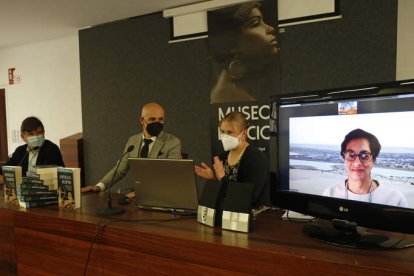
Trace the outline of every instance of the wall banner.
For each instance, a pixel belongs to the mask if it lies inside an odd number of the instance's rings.
[[[280,65],[279,61],[280,45],[278,40],[277,17],[277,0],[265,0],[267,1],[249,2],[208,12],[208,34],[209,49],[211,60],[211,75],[210,106],[212,151],[214,155],[223,151],[220,139],[219,122],[228,112],[239,111],[246,115],[249,122],[248,137],[250,143],[267,152],[269,136],[269,96],[278,94],[280,90]]]

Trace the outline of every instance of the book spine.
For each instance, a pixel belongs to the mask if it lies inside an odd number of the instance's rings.
[[[44,185],[35,184],[27,183],[23,183],[20,185],[20,189],[25,190],[25,189],[42,190],[47,190],[45,191],[49,190],[49,187]]]
[[[26,178],[35,179],[40,180],[40,175],[33,172],[29,172],[29,170],[26,175]]]
[[[56,194],[56,191],[37,190],[33,189],[23,189],[25,190],[20,189],[18,190],[18,194],[19,196],[34,195],[52,195]]]
[[[58,203],[58,201],[56,200],[52,200],[50,201],[42,201],[24,202],[20,202],[20,206],[24,208],[29,208],[43,206],[50,205],[54,205]]]
[[[55,195],[48,196],[42,195],[37,195],[25,196],[21,196],[20,201],[26,202],[39,201],[47,201],[58,200],[58,198],[57,194]]]
[[[23,184],[32,184],[43,185],[44,183],[44,181],[39,179],[32,178],[26,177],[24,177],[23,180]]]

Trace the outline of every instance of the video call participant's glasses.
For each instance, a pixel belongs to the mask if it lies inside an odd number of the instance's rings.
[[[357,157],[358,157],[361,162],[368,162],[372,160],[374,155],[368,152],[362,152],[358,154],[352,151],[347,151],[343,153],[343,154],[346,160],[351,161],[355,161]]]

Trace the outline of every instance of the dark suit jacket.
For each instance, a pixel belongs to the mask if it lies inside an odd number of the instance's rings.
[[[43,145],[40,147],[36,165],[51,165],[64,166],[64,164],[60,150],[58,146],[49,140],[45,140]],[[14,166],[22,166],[22,173],[24,177],[28,169],[28,159],[27,144],[19,146],[8,160],[5,165]]]
[[[148,158],[161,159],[182,159],[181,150],[181,142],[178,138],[171,134],[162,131],[154,143],[148,155]],[[128,158],[134,158],[139,156],[142,144],[143,137],[143,133],[139,133],[130,137],[125,147],[124,152],[125,153],[128,147],[134,144],[134,149],[129,153],[125,154],[121,160],[119,160],[120,163],[117,171],[115,172],[117,165],[114,166],[99,182],[104,184],[106,189],[110,184],[113,176],[114,178],[113,184],[114,184],[121,180],[127,173],[129,169]]]

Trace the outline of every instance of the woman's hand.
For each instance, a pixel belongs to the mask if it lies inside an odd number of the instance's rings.
[[[205,179],[210,180],[214,180],[216,179],[213,171],[208,165],[203,162],[202,161],[201,166],[194,166],[195,170],[195,173],[199,176]]]
[[[217,180],[221,181],[221,179],[225,176],[225,172],[223,164],[223,161],[220,160],[218,156],[214,156],[213,159],[213,166],[216,178],[217,178]]]

